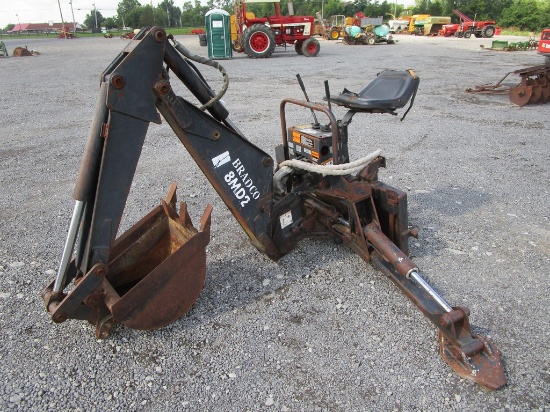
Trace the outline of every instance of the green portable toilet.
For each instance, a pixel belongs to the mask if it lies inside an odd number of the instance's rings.
[[[232,57],[232,53],[230,31],[230,14],[224,10],[218,9],[212,9],[206,13],[205,17],[208,54],[209,58],[214,59],[229,59]]]

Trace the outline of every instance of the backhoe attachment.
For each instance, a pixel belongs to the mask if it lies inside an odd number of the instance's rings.
[[[299,75],[300,84],[307,100],[283,99],[280,108],[282,142],[276,149],[276,160],[248,141],[228,117],[229,113],[220,99],[228,84],[227,74],[219,64],[191,53],[158,26],[140,32],[102,74],[99,101],[84,153],[74,194],[76,203],[56,278],[43,290],[42,296],[53,321],[59,323],[71,318],[87,320],[96,325],[96,336],[107,338],[113,324],[118,323],[137,329],[155,329],[175,321],[191,308],[204,285],[206,268],[206,247],[209,241],[211,205],[205,208],[198,231],[193,227],[184,202],[176,211],[176,188],[173,184],[165,200],[126,232],[118,236],[120,223],[149,123],[159,122],[162,115],[258,250],[275,261],[291,251],[304,238],[325,239],[343,243],[390,278],[395,284],[439,330],[439,342],[443,359],[461,376],[489,389],[497,389],[507,384],[500,353],[492,342],[471,332],[468,309],[461,307],[452,307],[423,280],[418,269],[408,256],[408,240],[418,232],[408,224],[407,193],[379,181],[377,171],[387,163],[379,150],[351,162],[348,147],[348,126],[356,114],[396,114],[396,110],[412,105],[420,80],[413,71],[383,71],[358,94],[346,90],[334,96],[325,81],[327,107],[309,102]],[[214,94],[193,62],[208,64],[220,70],[225,80],[222,92]],[[286,126],[286,109],[291,106],[314,112],[315,122],[296,126]],[[177,76],[200,103],[200,107],[174,94],[168,74]],[[331,108],[333,103],[349,111],[338,121]],[[315,111],[327,119],[327,124],[319,123]]]

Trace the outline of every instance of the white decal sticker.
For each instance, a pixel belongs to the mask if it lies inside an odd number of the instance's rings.
[[[219,155],[212,159],[213,164],[215,168],[217,168],[231,161],[231,159],[228,151],[225,152]]]
[[[313,147],[313,140],[303,135],[301,135],[301,143],[302,145],[306,145],[312,147]]]
[[[280,220],[281,228],[283,229],[292,224],[293,222],[291,210],[288,211],[280,216]]]
[[[233,166],[233,170],[231,170],[224,175],[224,179],[230,189],[238,200],[239,200],[242,208],[252,199],[256,200],[260,198],[260,193],[257,187],[256,187],[252,178],[246,170],[239,157],[230,164]],[[227,159],[230,159],[228,152],[226,157],[220,160],[227,164]]]
[[[300,129],[300,132],[306,133],[312,135],[317,135],[319,131],[320,130],[318,130],[311,128],[302,128],[304,129]]]

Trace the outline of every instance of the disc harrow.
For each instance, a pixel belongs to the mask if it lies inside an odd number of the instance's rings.
[[[544,65],[534,66],[521,69],[507,73],[500,81],[493,85],[483,85],[466,89],[466,92],[471,93],[502,94],[508,94],[510,101],[519,106],[523,106],[529,104],[540,104],[550,102],[550,63]],[[514,86],[508,86],[502,83],[510,74],[517,74],[521,78],[520,83]]]

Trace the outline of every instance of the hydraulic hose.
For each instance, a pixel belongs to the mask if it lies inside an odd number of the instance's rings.
[[[169,39],[173,42],[175,49],[184,56],[190,60],[206,65],[210,66],[218,70],[222,73],[223,79],[223,84],[221,90],[213,97],[207,102],[202,105],[199,109],[203,111],[214,105],[216,103],[221,99],[227,90],[229,85],[229,77],[225,69],[222,65],[215,61],[209,58],[191,53],[191,52],[180,43],[171,35],[168,35]],[[206,82],[198,70],[195,71],[201,76],[202,80],[206,83]]]
[[[295,169],[303,170],[308,172],[326,175],[340,176],[353,174],[361,170],[369,163],[376,158],[381,155],[382,151],[379,149],[361,158],[349,163],[333,165],[318,165],[309,163],[296,159],[287,160],[281,163],[278,171],[274,174],[273,179],[274,187],[276,192],[280,193],[284,192],[284,186],[283,179]]]

